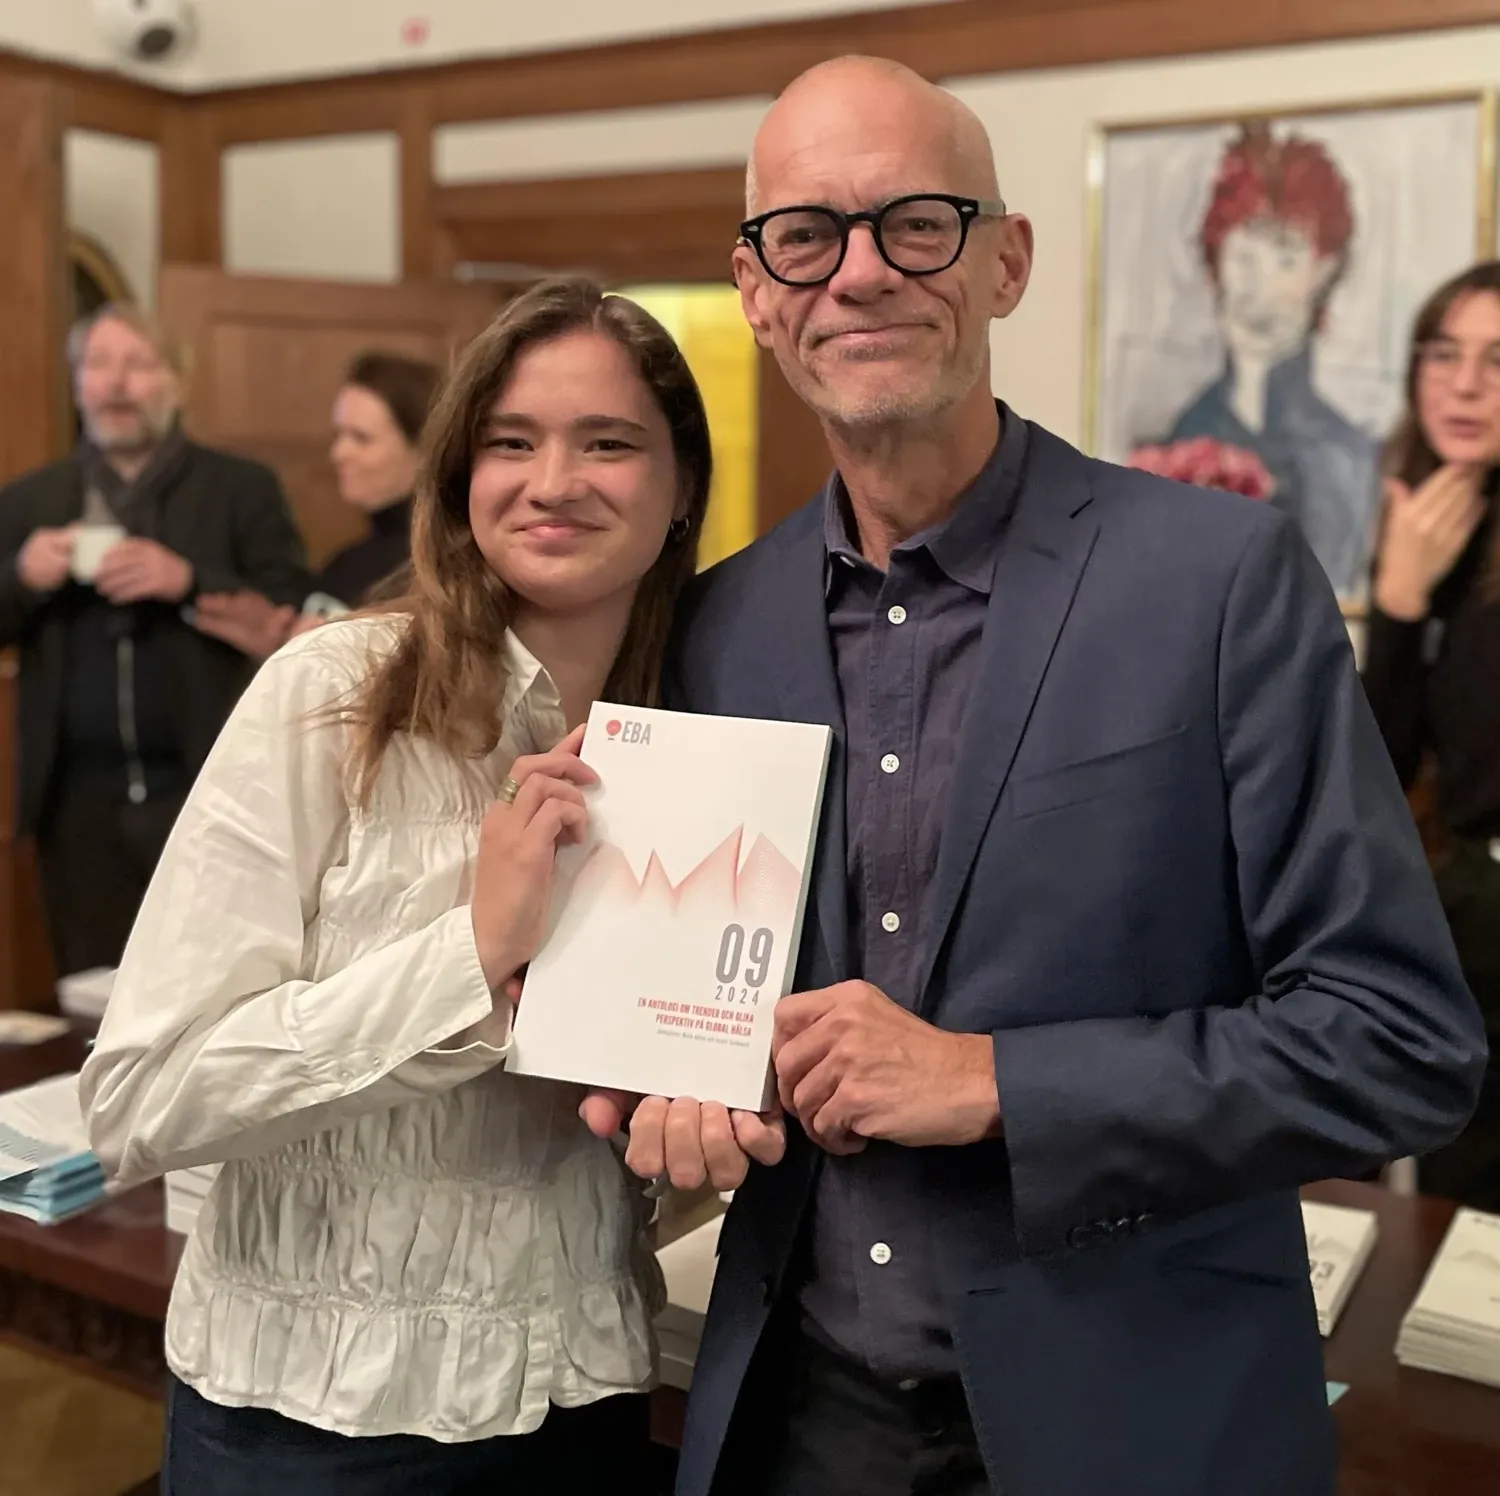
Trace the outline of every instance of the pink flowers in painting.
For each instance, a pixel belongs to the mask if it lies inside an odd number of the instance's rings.
[[[1252,451],[1208,437],[1199,437],[1162,445],[1147,445],[1135,448],[1126,465],[1173,480],[1204,487],[1218,488],[1258,500],[1269,500],[1275,489],[1274,480],[1260,458]]]

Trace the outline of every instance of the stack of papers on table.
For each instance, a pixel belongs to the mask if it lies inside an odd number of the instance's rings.
[[[656,1322],[660,1348],[660,1376],[663,1383],[683,1391],[688,1390],[705,1319],[716,1266],[719,1235],[723,1219],[720,1215],[659,1250],[657,1256],[665,1277],[668,1302]]]
[[[1325,1338],[1330,1335],[1375,1246],[1378,1234],[1377,1217],[1373,1211],[1302,1201],[1302,1211],[1311,1278],[1320,1331]]]
[[[40,1224],[53,1224],[84,1211],[104,1197],[104,1174],[88,1144],[78,1096],[78,1074],[70,1073],[0,1095],[0,1211],[20,1215]]]
[[[116,974],[115,968],[96,968],[59,978],[56,987],[59,1007],[63,1013],[73,1017],[97,1021],[102,1019],[111,993]]]
[[[1397,1343],[1397,1360],[1405,1365],[1500,1386],[1500,1216],[1460,1208],[1412,1306],[1403,1320]]]
[[[217,1164],[208,1164],[170,1172],[165,1177],[166,1223],[168,1229],[186,1235],[191,1234],[201,1207],[221,1166]]]

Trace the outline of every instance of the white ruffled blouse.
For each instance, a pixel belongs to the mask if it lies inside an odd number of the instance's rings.
[[[462,766],[427,742],[400,736],[389,749],[368,808],[354,807],[345,788],[346,729],[319,719],[391,647],[400,623],[362,619],[329,624],[298,639],[259,669],[193,788],[146,896],[80,1089],[94,1149],[120,1187],[181,1167],[223,1161],[176,1276],[165,1337],[173,1372],[213,1402],[261,1407],[346,1435],[413,1433],[451,1442],[536,1429],[551,1403],[570,1407],[651,1385],[661,1278],[645,1234],[646,1204],[614,1151],[577,1120],[578,1088],[508,1075],[509,1013],[495,1010],[477,955],[468,907],[480,821],[515,756],[552,746],[565,732],[559,696],[542,666],[510,635],[503,741],[483,763]]]

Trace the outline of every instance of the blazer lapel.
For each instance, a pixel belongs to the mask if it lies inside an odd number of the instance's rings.
[[[974,688],[965,716],[939,851],[918,1012],[930,1011],[932,975],[996,803],[1002,791],[1094,543],[1099,524],[1087,511],[1091,498],[1083,459],[1071,448],[1034,425],[1020,495],[997,559]]]
[[[827,626],[825,591],[826,552],[821,537],[821,503],[810,507],[813,523],[786,528],[780,550],[781,576],[771,584],[776,601],[771,625],[769,658],[776,676],[782,714],[786,720],[825,724],[834,729],[817,839],[808,917],[815,920],[834,981],[841,979],[848,969],[845,791],[845,727],[841,696]]]

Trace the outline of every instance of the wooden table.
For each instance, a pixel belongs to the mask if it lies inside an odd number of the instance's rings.
[[[1351,1387],[1334,1411],[1344,1452],[1340,1496],[1500,1496],[1500,1390],[1398,1366],[1393,1356],[1398,1327],[1449,1224],[1455,1207],[1441,1200],[1397,1196],[1377,1186],[1329,1181],[1305,1192],[1315,1200],[1375,1209],[1381,1222],[1378,1246],[1325,1349],[1328,1377]],[[127,1193],[72,1221],[46,1228],[0,1213],[0,1328],[140,1390],[159,1395],[162,1386],[161,1329],[183,1239],[165,1229],[162,1187],[155,1183]],[[82,1065],[83,1042],[72,1035],[41,1046],[0,1049],[0,1091]],[[673,1444],[681,1431],[682,1395],[665,1388],[657,1397],[652,1424],[659,1439]]]
[[[0,1331],[137,1391],[160,1397],[164,1383],[162,1327],[184,1238],[166,1230],[162,1185],[154,1183],[125,1193],[70,1221],[43,1228],[14,1215],[0,1213]],[[82,1037],[72,1034],[44,1044],[25,1047],[0,1046],[0,1090],[8,1090],[82,1065],[85,1051]]]
[[[1340,1496],[1496,1496],[1500,1491],[1500,1390],[1400,1366],[1393,1355],[1399,1326],[1455,1213],[1452,1203],[1431,1198],[1397,1196],[1377,1186],[1329,1181],[1304,1191],[1310,1199],[1376,1210],[1379,1218],[1379,1242],[1327,1345],[1325,1359],[1329,1378],[1351,1387],[1335,1409],[1342,1449]]]

